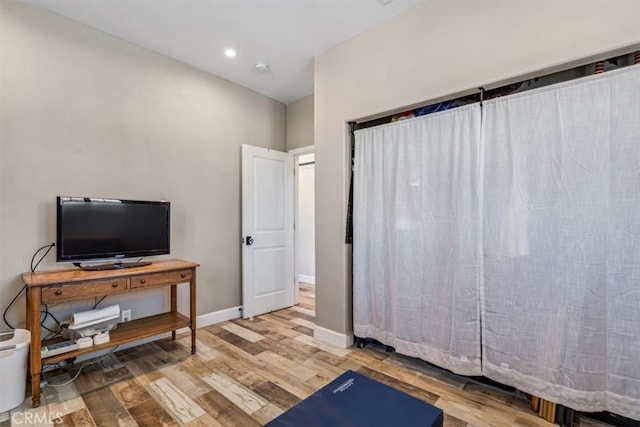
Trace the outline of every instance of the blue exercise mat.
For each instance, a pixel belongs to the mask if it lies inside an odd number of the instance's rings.
[[[414,397],[353,371],[347,371],[330,383],[267,424],[268,427],[340,427],[345,426],[368,427],[378,426],[391,427],[443,427],[443,414],[442,410]]]

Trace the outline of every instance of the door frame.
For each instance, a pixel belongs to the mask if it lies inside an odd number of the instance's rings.
[[[289,150],[288,153],[294,154],[294,281],[295,285],[294,292],[294,304],[299,304],[299,276],[298,272],[299,252],[300,245],[299,240],[299,201],[299,157],[302,155],[310,154],[315,152],[315,145],[310,145]]]

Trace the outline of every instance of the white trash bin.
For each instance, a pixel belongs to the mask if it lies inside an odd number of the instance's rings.
[[[0,376],[2,385],[0,388],[0,413],[8,411],[15,408],[24,402],[27,376],[27,370],[29,346],[30,342],[30,331],[22,329],[16,329],[11,331],[0,332]]]

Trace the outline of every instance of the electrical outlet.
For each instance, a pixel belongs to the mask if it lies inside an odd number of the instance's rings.
[[[126,309],[128,310],[123,310],[121,313],[121,321],[123,322],[127,322],[131,320],[131,309]]]

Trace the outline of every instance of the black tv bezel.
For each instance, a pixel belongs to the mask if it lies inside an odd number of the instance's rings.
[[[69,196],[56,196],[56,262],[71,262],[78,263],[84,261],[101,261],[118,260],[126,258],[141,257],[170,254],[171,238],[170,234],[171,206],[170,202],[162,200],[153,201],[149,200],[137,200],[106,197],[91,197]],[[133,204],[148,204],[163,205],[167,207],[166,229],[167,245],[166,249],[150,250],[140,251],[101,253],[94,256],[80,255],[63,255],[62,234],[61,226],[62,220],[62,209],[63,199],[83,199],[87,203],[96,203],[90,200],[117,200],[122,203]]]

